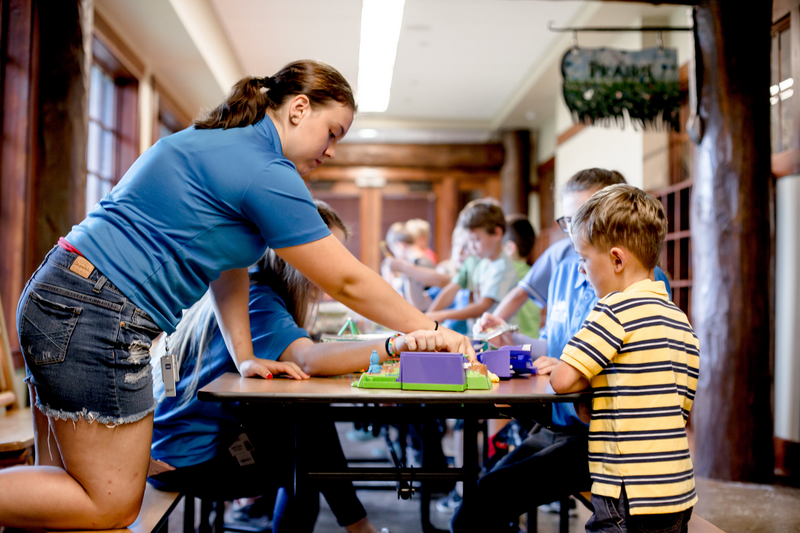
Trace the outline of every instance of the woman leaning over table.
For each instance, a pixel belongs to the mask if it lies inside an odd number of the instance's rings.
[[[141,505],[149,460],[154,408],[149,351],[151,340],[162,331],[172,334],[184,310],[210,289],[222,336],[240,374],[249,378],[283,371],[300,380],[303,376],[285,363],[255,359],[250,333],[247,266],[257,261],[268,246],[327,293],[364,316],[400,331],[433,330],[437,325],[409,305],[376,274],[354,258],[323,224],[301,177],[335,154],[336,145],[349,130],[356,107],[350,85],[334,68],[318,62],[300,61],[287,65],[272,77],[243,79],[235,85],[227,99],[193,127],[160,140],[135,162],[114,190],[51,251],[26,286],[17,309],[17,324],[33,401],[37,465],[0,471],[0,525],[100,529],[124,527],[134,522]],[[441,327],[432,338],[433,347],[472,354],[467,338]]]

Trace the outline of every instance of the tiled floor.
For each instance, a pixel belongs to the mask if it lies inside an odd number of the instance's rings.
[[[800,489],[768,485],[726,483],[705,479],[697,479],[699,502],[695,509],[696,513],[728,533],[800,533]],[[420,520],[420,503],[418,497],[408,501],[398,500],[395,490],[365,490],[358,493],[372,523],[380,530],[384,526],[392,533],[417,533],[422,531]],[[348,457],[379,457],[387,453],[382,438],[363,442],[352,442],[344,436],[349,425],[342,423],[339,427],[342,444]],[[315,533],[339,533],[345,530],[338,526],[333,515],[323,499]],[[558,516],[540,511],[538,532],[543,533],[557,533],[559,524]],[[570,519],[570,533],[583,532],[585,523],[591,513],[579,504],[578,516]],[[436,528],[447,529],[449,516],[438,513],[431,504],[431,522]],[[170,520],[170,533],[180,533],[182,521],[182,503]],[[446,451],[453,447],[447,438],[443,444]]]

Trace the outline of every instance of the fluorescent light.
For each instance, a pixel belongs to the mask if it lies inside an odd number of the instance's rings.
[[[366,139],[372,139],[377,137],[378,133],[377,129],[369,128],[366,128],[358,130],[358,137]]]
[[[778,85],[772,85],[770,88],[770,94],[774,96],[775,95],[780,91],[780,89]]]
[[[789,89],[780,93],[780,100],[783,101],[793,96],[793,89]]]
[[[402,20],[405,0],[362,0],[361,33],[358,82],[359,110],[365,112],[384,112],[388,108],[393,72]]]
[[[779,83],[779,89],[782,91],[792,86],[793,84],[793,78],[788,78]]]

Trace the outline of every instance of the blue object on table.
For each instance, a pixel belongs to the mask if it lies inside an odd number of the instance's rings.
[[[532,374],[537,374],[537,368],[532,365],[531,346],[529,343],[524,345],[519,345],[503,346],[496,351],[508,351],[510,367],[515,375]]]
[[[480,363],[486,365],[488,371],[492,372],[501,379],[508,379],[511,377],[510,350],[488,350],[490,351],[481,352],[476,355]]]
[[[367,373],[372,374],[380,374],[382,369],[380,363],[380,358],[376,350],[373,350],[370,356],[370,364]]]

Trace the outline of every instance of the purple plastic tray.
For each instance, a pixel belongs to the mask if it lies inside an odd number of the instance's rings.
[[[463,366],[465,359],[463,355],[459,353],[433,352],[402,352],[400,359],[400,372],[398,382],[409,384],[430,384],[465,385],[465,371]]]

